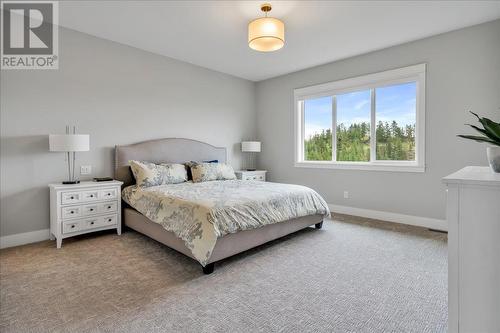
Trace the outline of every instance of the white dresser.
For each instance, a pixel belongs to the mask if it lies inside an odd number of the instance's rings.
[[[487,167],[477,167],[471,166],[463,169],[444,178],[447,188],[448,251],[449,255],[448,271],[449,281],[448,291],[449,295],[449,332],[459,332],[466,333],[473,332],[496,333],[500,332],[500,174],[494,173]]]
[[[118,234],[121,234],[121,188],[122,182],[118,181],[95,182],[87,181],[79,184],[69,185],[65,185],[58,183],[49,185],[50,191],[50,227],[51,239],[57,239],[57,248],[62,247],[62,239],[90,232],[116,228]]]
[[[267,171],[265,170],[256,170],[252,171],[242,170],[237,170],[239,171],[235,171],[235,176],[236,174],[237,179],[244,180],[249,180],[266,181],[266,175]]]

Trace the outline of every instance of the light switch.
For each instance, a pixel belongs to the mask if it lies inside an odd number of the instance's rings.
[[[91,174],[92,167],[90,166],[92,165],[82,165],[80,171],[81,175],[86,175]]]

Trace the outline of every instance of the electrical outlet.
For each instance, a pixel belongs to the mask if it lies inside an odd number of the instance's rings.
[[[349,192],[348,191],[344,191],[344,198],[347,199],[349,198]]]
[[[83,175],[87,175],[91,174],[91,165],[82,165],[81,167],[80,174]]]

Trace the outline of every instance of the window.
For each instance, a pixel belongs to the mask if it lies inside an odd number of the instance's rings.
[[[294,90],[295,106],[295,166],[300,167],[315,167],[370,170],[404,171],[423,172],[425,168],[424,160],[425,156],[424,148],[425,100],[425,64],[412,66]]]
[[[349,93],[336,95],[336,140],[337,146],[336,161],[352,161],[356,162],[363,161],[367,162],[370,161],[370,141],[371,135],[370,130],[371,104],[371,94],[370,90],[362,90]]]
[[[331,160],[332,154],[332,97],[321,97],[323,98],[312,99],[304,101],[304,121],[305,131],[304,152],[304,159],[310,161],[323,161]]]

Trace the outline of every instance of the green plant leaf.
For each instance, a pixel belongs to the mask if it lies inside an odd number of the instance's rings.
[[[480,121],[481,117],[480,119],[479,115],[471,111],[469,111],[470,113],[477,117],[478,121]]]
[[[482,118],[477,114],[471,111],[468,111],[476,117],[483,127],[486,132],[490,134],[482,133],[484,134],[491,138],[494,137],[495,139],[494,138],[495,141],[500,143],[500,123],[497,123],[487,118]]]
[[[499,143],[500,145],[500,140],[493,134],[486,130],[470,124],[466,124],[469,126],[473,128],[487,137],[492,140]]]
[[[482,137],[482,136],[464,135],[456,135],[459,137],[472,140],[479,142],[487,142],[496,145],[500,146],[500,143],[499,143],[488,138]]]
[[[468,111],[475,116],[482,125],[485,130],[496,138],[496,140],[500,140],[500,123],[497,123],[487,118],[483,118],[479,117],[479,115],[471,111]]]
[[[485,130],[489,133],[494,136],[500,141],[500,123],[497,123],[487,118],[482,118],[481,122]]]

